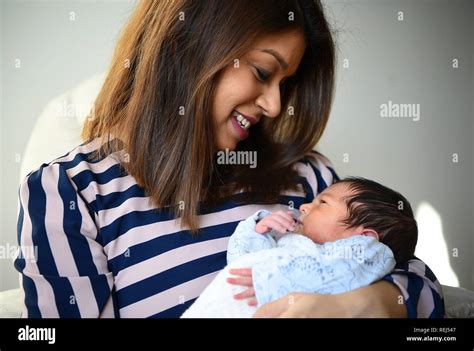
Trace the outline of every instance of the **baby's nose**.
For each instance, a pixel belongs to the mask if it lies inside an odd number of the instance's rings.
[[[299,209],[300,209],[300,210],[303,214],[307,214],[308,211],[309,213],[309,204],[305,204],[301,205]]]

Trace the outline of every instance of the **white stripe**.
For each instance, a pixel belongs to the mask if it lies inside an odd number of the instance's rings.
[[[409,295],[406,289],[407,288],[408,280],[408,279],[406,275],[398,274],[394,274],[390,276],[393,278],[393,283],[398,287],[401,292],[403,296],[404,300],[407,300],[409,296]]]
[[[113,153],[99,161],[95,162],[88,162],[88,160],[83,160],[73,167],[67,169],[67,173],[70,178],[72,178],[85,170],[89,170],[96,174],[104,172],[111,167],[120,163],[118,159],[125,152],[121,149],[120,151]]]
[[[318,184],[316,176],[314,171],[309,164],[305,164],[303,169],[302,169],[300,174],[306,179],[311,188],[313,192],[315,198],[318,194]]]
[[[77,276],[79,275],[70,246],[63,228],[63,222],[64,218],[70,218],[65,211],[72,211],[68,208],[64,208],[62,200],[58,189],[60,168],[58,163],[44,168],[41,181],[46,196],[46,207],[44,224],[47,237],[59,276]],[[69,224],[73,227],[73,223]]]
[[[109,260],[124,253],[128,248],[164,235],[175,233],[182,230],[179,226],[179,221],[174,219],[172,220],[159,222],[132,228],[105,246],[104,250]],[[250,216],[260,209],[265,209],[272,212],[287,209],[287,206],[280,204],[274,205],[246,205],[206,215],[199,216],[200,224],[201,228],[220,225],[226,223],[240,221]],[[130,210],[128,208],[124,210]]]
[[[323,163],[325,167],[329,167],[334,168],[331,162],[328,158],[323,155],[319,153],[312,153],[312,152],[308,154],[311,158],[319,160]]]
[[[90,182],[89,184],[81,193],[87,202],[90,203],[96,200],[96,196],[100,195],[104,196],[116,192],[122,192],[137,184],[135,178],[130,175],[121,177],[112,179],[112,180],[104,184],[99,184],[95,181]]]
[[[38,307],[40,311],[42,318],[59,318],[59,313],[55,301],[55,296],[54,291],[52,287],[48,281],[41,275],[23,271],[24,275],[32,279],[35,285],[37,293],[38,301]]]
[[[426,318],[430,316],[435,307],[433,297],[431,291],[431,290],[427,284],[424,284],[419,296],[417,307],[417,317],[420,318]]]
[[[43,318],[44,317],[59,317],[59,315],[55,304],[54,293],[51,285],[40,275],[37,263],[38,256],[35,261],[29,257],[25,257],[25,266],[22,274],[32,279],[33,283],[35,284],[38,301],[38,307]],[[20,245],[26,249],[25,254],[34,248],[32,234],[32,225],[28,209],[29,199],[30,193],[29,195],[28,177],[23,182],[20,188],[20,196],[22,203],[24,212],[23,225],[21,230]],[[27,315],[26,309],[24,314],[26,317]],[[23,285],[20,286],[23,290]]]
[[[136,264],[125,269],[119,272],[115,278],[115,284],[117,291],[128,286],[175,267],[197,259],[221,252],[226,251],[229,237],[228,237],[201,242],[180,247],[166,252],[162,254]]]
[[[185,301],[187,301],[199,296],[206,287],[215,277],[219,271],[216,271],[176,286],[160,293],[137,302],[120,309],[120,315],[124,318],[145,318],[173,307]]]
[[[133,197],[135,198],[130,198],[123,202],[121,205],[114,208],[102,210],[98,212],[99,220],[100,225],[102,228],[110,224],[117,219],[129,213],[137,211],[145,211],[157,208],[151,203],[150,197]]]
[[[333,184],[333,178],[332,174],[326,166],[318,159],[316,161],[316,167],[320,172],[323,179],[328,187]]]
[[[86,144],[78,146],[72,150],[66,155],[53,160],[48,164],[50,165],[54,163],[61,162],[67,162],[72,161],[75,157],[76,155],[81,154],[87,154],[98,149],[99,147],[99,138],[98,140],[97,138]]]
[[[86,275],[82,277],[71,277],[68,279],[72,287],[76,301],[77,305],[81,318],[96,318],[99,316],[99,312],[97,304],[91,301],[95,301],[94,294],[90,280]]]
[[[115,318],[114,307],[112,294],[110,294],[106,303],[99,317],[100,318]],[[112,273],[107,273],[107,275],[106,275],[109,288],[109,292],[113,290],[114,282],[114,277]]]
[[[21,274],[19,274],[19,278],[20,294],[20,300],[22,312],[21,313],[21,317],[19,318],[28,318],[28,313],[25,302],[25,292],[23,288],[23,275]]]
[[[287,190],[280,192],[280,195],[285,196],[304,197],[305,197],[304,189],[302,185],[298,183],[296,185],[298,189],[297,191],[293,190]]]
[[[34,252],[34,247],[32,235],[32,225],[28,210],[29,198],[29,187],[27,182],[28,178],[24,180],[24,181],[20,187],[20,197],[23,208],[24,215],[23,218],[23,225],[21,229],[20,240],[20,246],[25,249],[24,254],[27,254],[27,252]],[[24,270],[35,274],[39,274],[39,270],[37,266],[37,256],[34,261],[29,257],[25,257],[25,265]]]
[[[438,281],[434,282],[433,282],[428,278],[427,278],[425,274],[426,270],[426,265],[423,261],[414,259],[409,261],[408,262],[408,271],[412,272],[423,278],[424,283],[427,284],[441,295],[442,293],[441,287]],[[430,294],[431,296],[431,291]]]
[[[110,295],[102,312],[99,317],[100,318],[115,318],[113,300],[112,295]]]
[[[59,173],[61,170],[59,164],[54,164],[43,169],[42,184],[44,190],[47,195],[46,201],[45,224],[45,228],[48,240],[58,273],[60,277],[69,277],[69,281],[72,287],[79,311],[81,317],[97,317],[99,313],[96,306],[90,301],[94,294],[90,281],[88,277],[80,277],[73,254],[63,227],[63,222],[64,218],[70,218],[66,212],[72,210],[67,207],[65,209],[59,190]],[[70,189],[64,189],[64,183],[60,187],[66,191],[74,191],[72,185]],[[73,211],[80,210],[75,205]],[[81,233],[73,233],[77,236]],[[73,227],[73,223],[69,224]],[[84,299],[85,303],[81,303]]]

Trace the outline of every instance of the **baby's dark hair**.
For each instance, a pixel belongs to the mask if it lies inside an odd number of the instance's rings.
[[[379,237],[379,241],[385,244],[392,250],[397,263],[405,262],[413,257],[418,236],[417,224],[410,204],[406,198],[401,194],[382,185],[374,181],[358,177],[349,177],[341,180],[337,183],[347,183],[348,188],[354,192],[345,199],[348,210],[348,216],[342,222],[350,227],[356,227],[360,225],[378,232]]]

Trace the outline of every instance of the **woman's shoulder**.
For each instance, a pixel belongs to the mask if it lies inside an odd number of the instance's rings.
[[[111,178],[123,176],[123,171],[120,165],[120,161],[124,154],[120,151],[108,154],[98,153],[101,145],[98,139],[93,140],[83,143],[77,146],[65,154],[47,163],[43,163],[37,168],[29,172],[23,179],[20,185],[20,189],[26,186],[30,188],[40,187],[45,190],[54,180],[58,185],[62,182],[69,182],[78,192],[85,189],[90,181],[104,181],[104,176]]]
[[[304,181],[303,187],[306,186],[305,191],[311,194],[309,198],[313,198],[329,186],[340,179],[339,178],[335,171],[331,162],[328,158],[319,152],[314,150],[307,153],[295,164],[294,168],[302,178]]]
[[[329,168],[333,169],[334,168],[332,162],[325,156],[321,153],[315,150],[311,150],[302,157],[299,162],[306,163],[304,164],[309,164],[318,168]]]

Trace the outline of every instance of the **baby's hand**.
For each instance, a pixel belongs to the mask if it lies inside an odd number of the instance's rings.
[[[266,233],[273,229],[281,233],[285,233],[288,231],[294,231],[296,228],[296,222],[292,216],[292,211],[278,211],[265,217],[257,223],[255,230],[259,233],[262,234]]]
[[[235,269],[230,269],[229,273],[238,276],[236,277],[227,278],[227,282],[234,285],[243,286],[247,288],[246,290],[240,293],[234,295],[234,299],[239,300],[247,299],[247,304],[250,306],[257,306],[257,301],[255,295],[255,291],[253,285],[251,268],[240,268]]]

